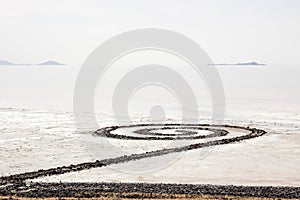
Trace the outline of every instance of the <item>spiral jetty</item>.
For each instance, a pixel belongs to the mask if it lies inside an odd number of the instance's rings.
[[[216,195],[240,197],[277,198],[300,199],[300,187],[284,187],[262,186],[244,186],[222,185],[196,184],[172,184],[150,183],[108,183],[104,182],[90,183],[55,183],[33,182],[29,180],[49,176],[57,175],[117,164],[138,160],[146,158],[160,156],[177,152],[181,152],[213,146],[234,143],[253,138],[259,137],[267,133],[260,129],[239,126],[227,125],[192,124],[136,124],[138,125],[116,126],[106,127],[98,130],[93,134],[104,137],[127,140],[189,140],[211,138],[215,137],[226,136],[229,132],[221,128],[239,129],[248,131],[250,133],[239,136],[213,140],[190,144],[180,147],[168,148],[137,154],[124,155],[119,157],[93,161],[78,164],[22,173],[0,177],[0,197],[33,198],[89,198],[94,197],[98,198],[102,197],[113,198],[191,198],[199,198],[199,195]],[[114,134],[113,131],[128,128],[140,128],[132,132],[139,136],[133,136]],[[161,130],[168,130],[173,128],[177,133],[172,134],[170,133],[163,134],[158,132]],[[198,134],[197,130],[205,130],[212,133],[203,135]]]

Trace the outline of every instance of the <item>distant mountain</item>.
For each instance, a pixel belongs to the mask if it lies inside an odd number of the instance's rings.
[[[50,61],[52,60],[48,61],[38,64],[39,65],[64,65],[66,64],[59,63],[55,61]]]
[[[5,60],[0,60],[0,65],[5,65],[10,66],[14,65],[12,66],[19,65],[32,65],[30,64],[19,64],[15,63]],[[52,60],[48,61],[38,64],[36,65],[64,65],[66,64],[59,63],[55,61],[50,61]]]
[[[0,60],[0,65],[15,65],[17,64],[4,60]]]
[[[246,62],[244,63],[240,63],[232,64],[228,63],[214,64],[207,64],[209,65],[213,65],[228,66],[226,65],[233,66],[263,66],[266,64],[260,64],[256,62]]]

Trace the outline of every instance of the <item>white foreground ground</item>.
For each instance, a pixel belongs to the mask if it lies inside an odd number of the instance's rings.
[[[174,161],[174,155],[168,155],[157,158],[152,158],[73,173],[42,178],[35,181],[72,181],[89,182],[93,181],[126,182],[153,182],[176,183],[195,183],[249,185],[273,185],[300,186],[300,115],[293,113],[259,113],[245,114],[234,119],[226,120],[226,123],[261,128],[268,131],[267,135],[238,143],[215,147],[211,149],[204,149],[194,150],[176,155]],[[18,173],[91,161],[132,153],[136,153],[157,148],[155,143],[131,142],[109,141],[90,135],[80,136],[76,131],[72,114],[60,112],[14,109],[0,109],[0,142],[1,146],[0,153],[0,171],[2,176]],[[113,125],[113,120],[106,116],[98,116],[100,126]],[[148,120],[136,118],[138,122],[143,122]],[[161,143],[162,147],[168,143]],[[97,156],[93,150],[97,149]]]

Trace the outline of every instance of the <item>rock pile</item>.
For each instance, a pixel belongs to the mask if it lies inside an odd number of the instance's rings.
[[[229,195],[243,197],[279,198],[292,198],[296,199],[300,198],[300,187],[283,187],[261,186],[254,186],[212,185],[179,184],[160,184],[138,183],[26,183],[20,183],[8,186],[4,188],[0,188],[0,195],[5,196],[14,196],[32,198],[55,198],[70,197],[81,198],[104,197],[135,198],[155,198],[163,196],[167,198],[174,197],[177,195],[185,195],[185,197],[196,197],[201,194],[212,195]]]

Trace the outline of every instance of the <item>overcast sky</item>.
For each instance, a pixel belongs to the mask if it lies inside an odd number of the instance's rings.
[[[300,64],[300,0],[215,0],[199,1],[153,0],[145,1],[131,0],[84,1],[68,0],[18,0],[0,0],[0,60],[8,60],[19,63],[36,63],[46,60],[51,59],[70,64],[80,65],[93,49],[112,36],[133,29],[150,27],[170,29],[186,35],[200,44],[215,63],[222,62],[233,62],[256,61],[264,63],[289,64]]]

